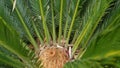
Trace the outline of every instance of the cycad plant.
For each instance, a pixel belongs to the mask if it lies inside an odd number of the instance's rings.
[[[0,0],[0,67],[5,68],[42,68],[40,67],[47,68],[120,68],[120,0]]]

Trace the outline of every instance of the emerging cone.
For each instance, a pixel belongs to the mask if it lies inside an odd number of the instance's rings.
[[[45,49],[41,51],[39,58],[42,62],[43,68],[63,68],[63,66],[69,59],[68,53],[67,52],[64,48],[54,47],[49,47],[45,48]]]

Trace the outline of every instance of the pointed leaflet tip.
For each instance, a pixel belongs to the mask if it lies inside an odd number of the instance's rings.
[[[12,13],[14,11],[16,4],[16,0],[14,0],[13,4]]]

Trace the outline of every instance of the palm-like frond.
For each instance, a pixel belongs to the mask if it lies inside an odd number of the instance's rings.
[[[0,61],[4,64],[7,64],[11,66],[19,68],[24,67],[33,68],[40,67],[39,63],[39,59],[38,52],[41,51],[42,47],[40,46],[43,46],[43,51],[47,44],[49,46],[47,47],[56,46],[61,46],[69,51],[70,62],[68,62],[65,66],[65,68],[75,67],[78,66],[78,68],[104,68],[107,64],[108,66],[107,68],[112,65],[112,67],[120,67],[116,60],[119,60],[120,55],[116,55],[120,53],[120,46],[119,48],[120,42],[119,43],[120,34],[119,36],[120,30],[120,1],[118,0],[59,0],[8,0],[10,1],[5,0],[1,0],[0,3],[0,47],[4,48],[9,51],[10,51],[10,55],[7,55],[3,50],[2,52],[0,48]],[[16,56],[17,58],[10,56],[12,54]],[[73,61],[70,60],[74,57]],[[78,53],[76,52],[79,51]]]
[[[74,45],[75,45],[73,48],[73,54],[75,51],[81,43],[83,43],[85,44],[81,46],[84,47],[88,44],[88,42],[90,39],[95,30],[98,25],[98,24],[101,20],[101,19],[105,13],[106,9],[108,8],[110,3],[112,2],[110,1],[104,1],[106,0],[102,1],[96,1],[98,0],[94,1],[91,1],[86,9],[85,15],[83,17],[83,24],[84,22],[83,26],[84,26],[80,34],[79,34],[77,39]]]
[[[0,65],[1,67],[4,63],[5,64],[16,67],[16,68],[20,68],[25,66],[24,65],[21,61],[20,63],[20,60],[18,60],[8,55],[1,52],[0,53],[0,61],[1,61]]]
[[[117,61],[120,61],[120,57],[115,56],[117,57],[113,56],[115,57],[104,58],[95,60],[91,59],[77,60],[73,61],[75,62],[70,62],[65,65],[64,68],[108,68],[112,67],[115,68],[119,68],[120,67],[120,63]]]
[[[93,52],[96,52],[96,55],[98,53],[100,59],[100,55],[102,55],[102,58],[104,56],[105,57],[106,56],[107,57],[115,54],[115,56],[118,52],[119,54],[119,38],[120,36],[119,35],[120,31],[119,33],[120,27],[119,29],[120,25],[120,22],[119,24],[120,20],[120,15],[119,17],[120,13],[120,8],[118,8],[120,2],[118,1],[115,5],[114,9],[113,10],[109,15],[110,15],[110,17],[106,17],[108,18],[103,22],[107,22],[107,24],[109,24],[103,31],[99,32],[99,34],[97,38],[95,39],[94,40],[91,44],[92,45],[88,46],[88,49],[86,49],[90,51],[89,48],[91,49],[91,47],[93,47],[91,51],[91,55],[91,57],[93,53],[95,57],[95,53],[92,52],[92,50],[96,50]],[[103,50],[106,52],[103,52],[103,53],[99,50]],[[84,55],[87,55],[87,51],[86,52]],[[115,17],[113,18],[111,20],[111,17]],[[90,54],[89,51],[88,53]],[[102,54],[99,53],[101,52]],[[97,59],[97,56],[96,57]]]
[[[30,63],[31,65],[30,59],[33,57],[29,57],[28,53],[29,53],[30,50],[29,50],[22,46],[22,40],[21,42],[20,37],[15,30],[14,30],[8,25],[4,19],[0,18],[0,33],[1,31],[0,36],[0,45],[1,45],[7,49],[11,52],[18,56],[20,58],[17,60],[21,60],[27,64],[29,64],[27,65],[31,67],[31,66]],[[8,58],[6,55],[6,59],[10,60],[14,58]],[[14,60],[10,62],[16,61]],[[3,58],[2,55],[1,58]],[[17,62],[20,63],[20,61]],[[3,56],[5,55],[4,53]],[[23,65],[24,67],[24,64]]]

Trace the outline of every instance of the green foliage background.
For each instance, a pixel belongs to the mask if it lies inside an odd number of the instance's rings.
[[[38,38],[40,40],[41,44],[44,44],[44,39],[46,39],[46,44],[49,44],[52,39],[54,43],[60,43],[60,41],[64,38],[66,41],[66,47],[68,43],[73,45],[72,52],[72,56],[74,56],[76,52],[76,50],[81,50],[78,54],[76,59],[69,62],[65,64],[64,68],[116,68],[120,68],[120,15],[120,0],[0,0],[0,67],[4,67],[23,68],[37,68],[41,67],[40,64],[35,56],[35,52],[38,50],[38,46],[36,40],[35,42],[35,38]],[[32,44],[33,45],[35,50],[34,51],[30,49],[29,50],[28,44]]]

